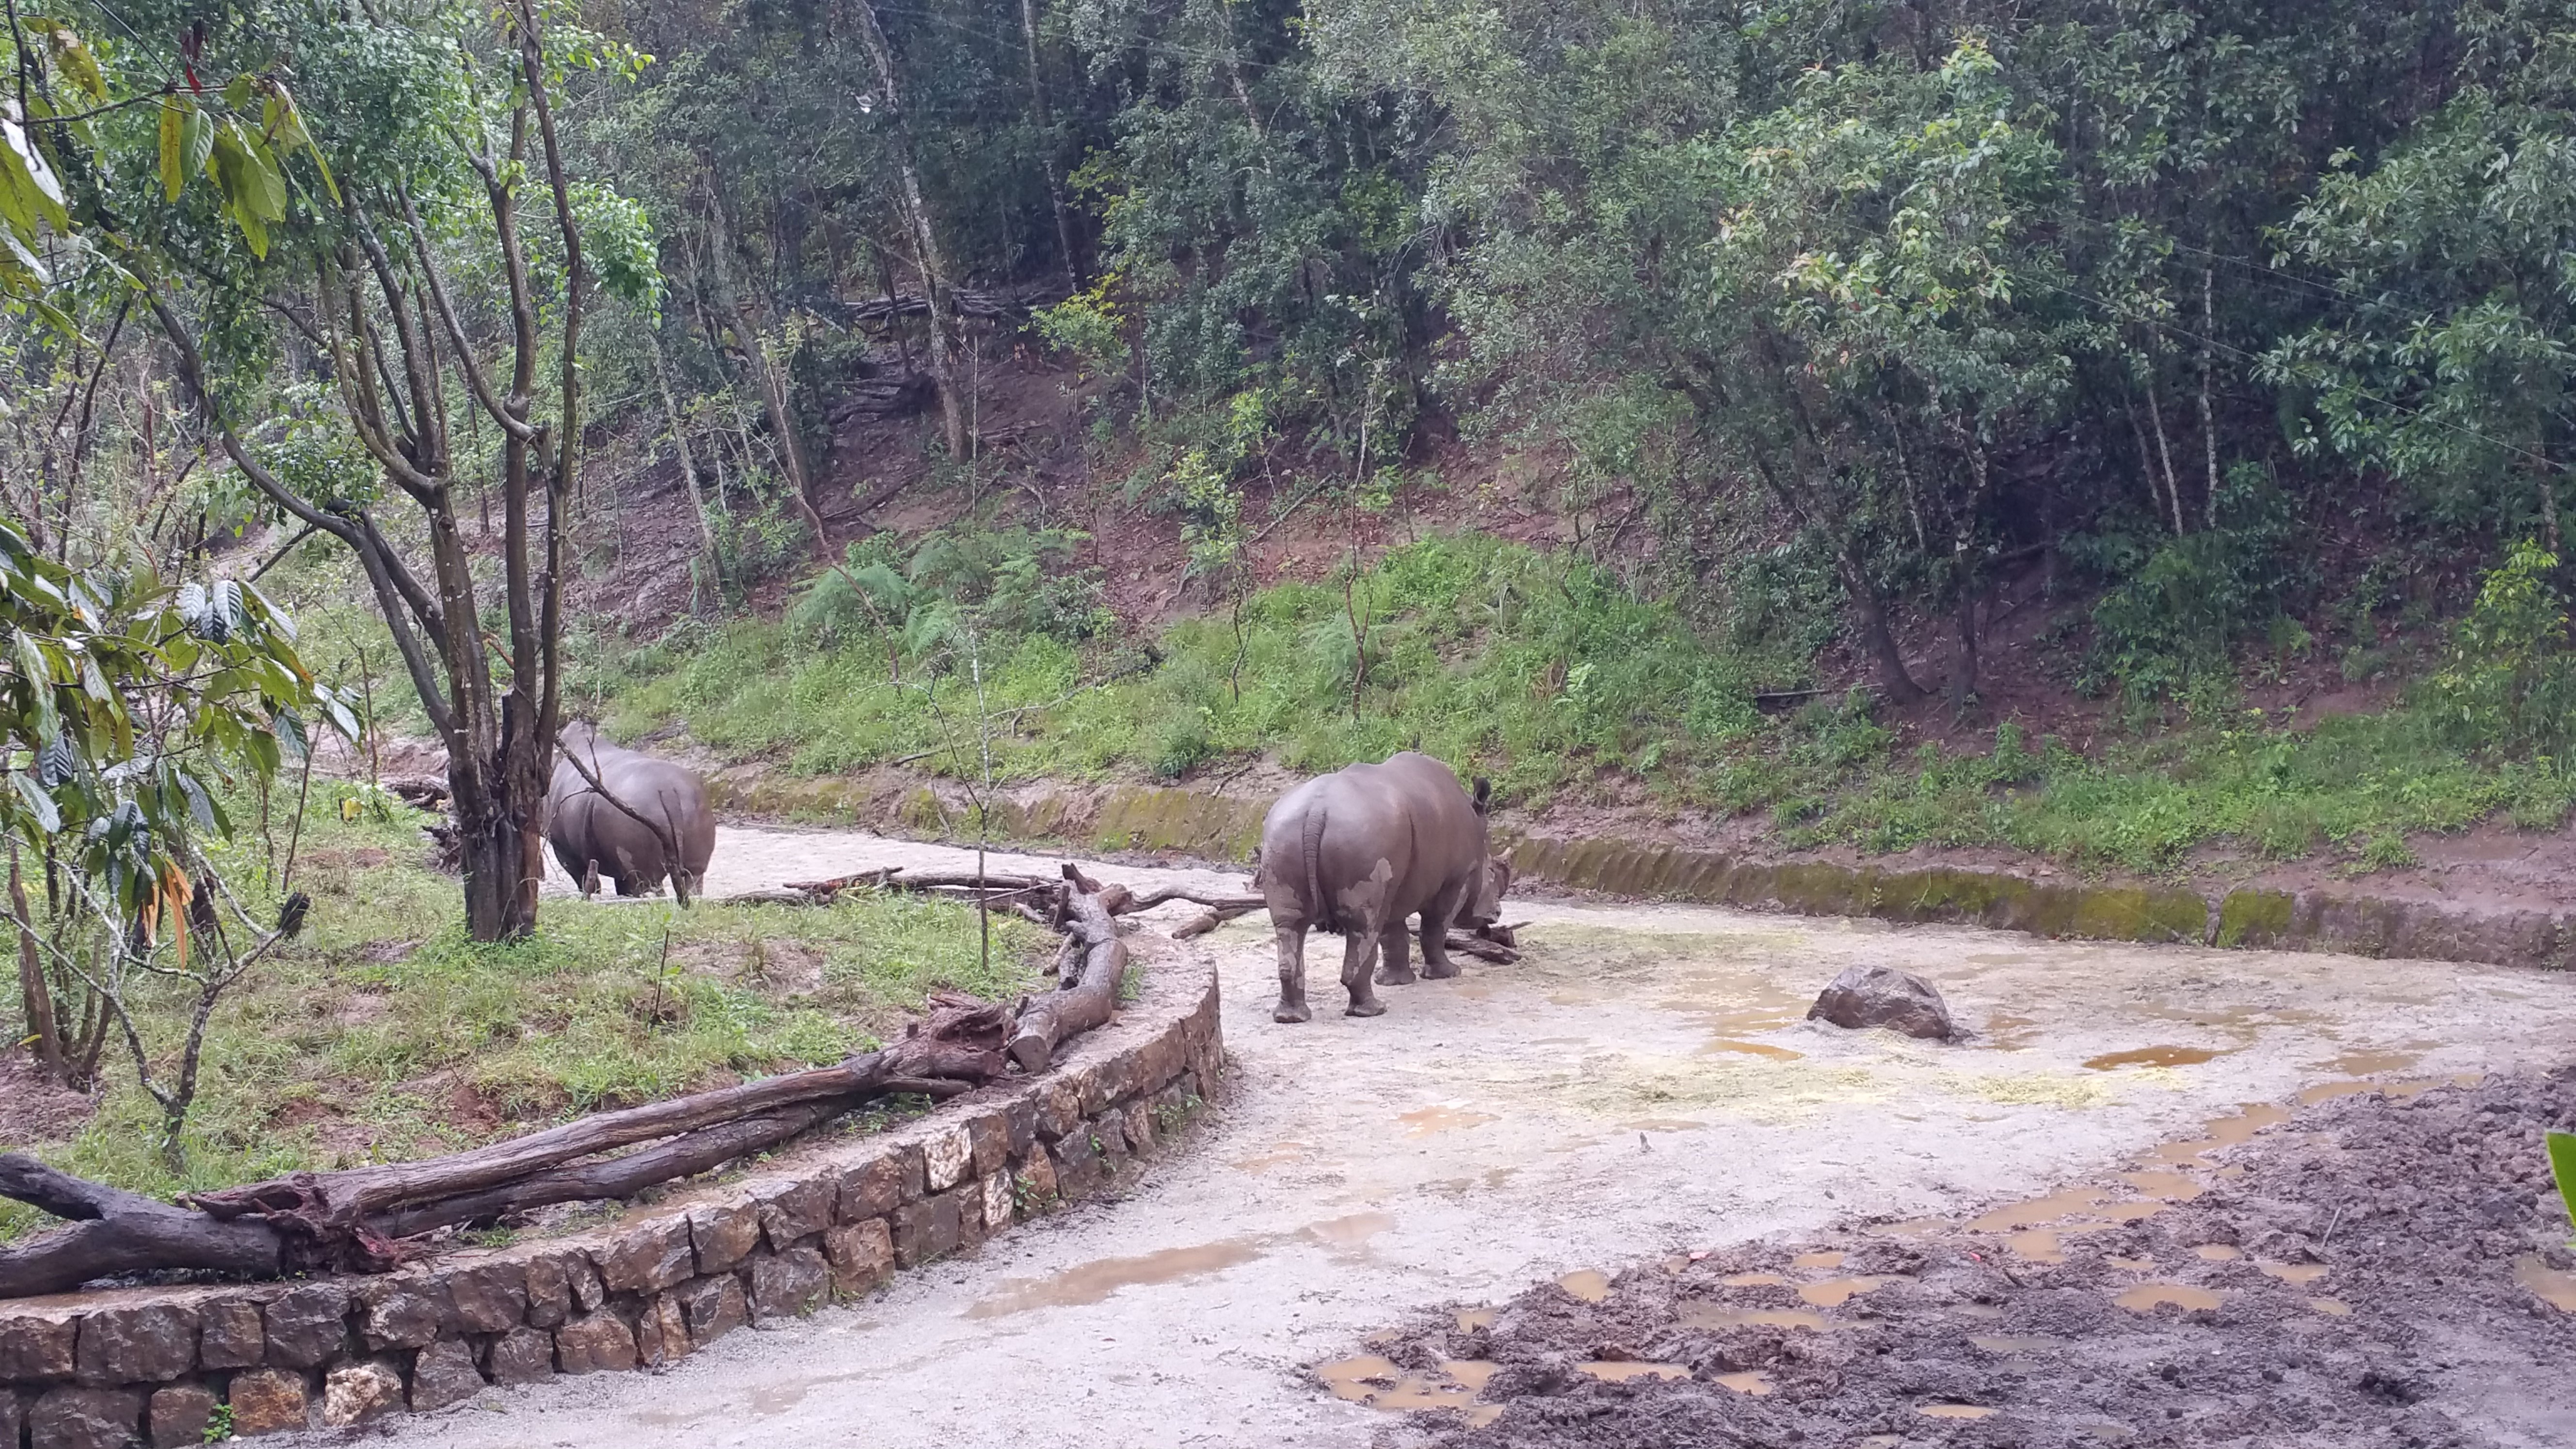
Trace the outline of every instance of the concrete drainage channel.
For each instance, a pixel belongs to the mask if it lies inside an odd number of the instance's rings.
[[[2576,1028],[2576,995],[2557,973],[2494,966],[2198,947],[2041,941],[2020,933],[1654,906],[1528,902],[1523,962],[1390,991],[1387,1017],[1272,1025],[1275,958],[1265,924],[1251,917],[1210,936],[1228,1066],[1225,1107],[1116,1199],[1097,1199],[920,1267],[779,1334],[731,1334],[647,1375],[594,1375],[478,1394],[459,1409],[378,1420],[393,1443],[444,1446],[811,1445],[1344,1445],[1415,1434],[1407,1420],[1334,1394],[1380,1392],[1346,1370],[1354,1348],[1439,1306],[1470,1314],[1551,1278],[1587,1285],[1642,1258],[1814,1233],[1837,1221],[1955,1216],[2082,1182],[2257,1125],[2275,1106],[2373,1081],[2398,1089],[2555,1061]],[[710,890],[722,892],[885,865],[954,866],[961,852],[840,831],[725,830]],[[1815,991],[1847,965],[1895,965],[1936,982],[1974,1039],[1955,1047],[1803,1022]],[[1109,880],[1239,888],[1239,872],[1101,867]],[[1002,856],[995,869],[1044,868],[1046,860]]]
[[[393,1275],[289,1283],[107,1291],[0,1303],[0,1447],[16,1449],[124,1449],[365,1423],[401,1413],[443,1410],[486,1393],[572,1375],[668,1367],[746,1327],[778,1328],[878,1289],[894,1275],[973,1248],[1048,1210],[1122,1189],[1142,1160],[1178,1140],[1218,1088],[1222,1065],[1215,983],[1199,950],[1140,937],[1132,966],[1143,986],[1110,1026],[1086,1035],[1045,1075],[971,1093],[912,1123],[864,1137],[825,1134],[758,1164],[755,1175],[670,1194],[587,1232],[496,1249],[459,1251]]]
[[[2180,887],[2031,879],[2011,872],[1952,868],[1890,869],[1811,859],[1775,860],[1616,835],[1563,838],[1502,827],[1496,830],[1520,880],[1632,897],[1806,915],[1875,918],[1899,923],[1972,925],[2057,938],[2347,953],[2369,956],[2576,969],[2576,910],[2487,910],[2345,890],[2236,889],[2214,897]],[[993,824],[1008,839],[1069,842],[1077,849],[1166,851],[1212,860],[1248,860],[1270,799],[1175,787],[1038,784],[1015,789],[994,806]],[[720,808],[949,841],[968,828],[968,807],[954,783],[884,769],[852,778],[782,779],[750,766],[714,772],[709,790]]]

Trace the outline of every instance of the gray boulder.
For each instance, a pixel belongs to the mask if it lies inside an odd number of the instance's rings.
[[[1826,987],[1808,1013],[1808,1018],[1850,1029],[1884,1028],[1919,1038],[1949,1042],[1961,1036],[1938,990],[1922,978],[1887,966],[1848,967]]]

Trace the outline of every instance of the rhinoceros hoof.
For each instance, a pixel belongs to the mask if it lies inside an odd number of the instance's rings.
[[[1285,1024],[1305,1023],[1311,1020],[1311,1010],[1302,1004],[1292,1006],[1280,1006],[1274,1010],[1274,1022]]]
[[[1406,985],[1415,984],[1418,978],[1415,972],[1409,968],[1398,971],[1381,968],[1375,976],[1376,984],[1383,985]]]
[[[1352,1002],[1346,1009],[1346,1015],[1357,1017],[1373,1017],[1383,1015],[1387,1009],[1384,1003],[1373,1000]]]

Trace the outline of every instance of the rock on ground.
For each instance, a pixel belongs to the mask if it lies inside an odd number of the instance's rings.
[[[411,1406],[416,1412],[429,1412],[469,1400],[486,1387],[470,1345],[458,1340],[443,1340],[421,1350],[415,1361],[412,1377]]]
[[[1882,965],[1848,967],[1823,990],[1807,1017],[1850,1029],[1884,1028],[1923,1039],[1952,1040],[1959,1033],[1938,990],[1920,976]]]
[[[383,1360],[366,1360],[332,1369],[326,1378],[323,1415],[326,1425],[344,1427],[403,1410],[405,1403],[403,1378],[399,1370]]]

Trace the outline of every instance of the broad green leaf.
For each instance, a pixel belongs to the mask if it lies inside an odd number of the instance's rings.
[[[103,76],[96,59],[76,31],[62,22],[43,17],[28,17],[24,22],[25,27],[46,35],[58,73],[93,100],[105,100],[107,93]]]
[[[2554,1177],[2572,1221],[2576,1221],[2576,1134],[2551,1130],[2546,1136],[2547,1150]]]
[[[227,84],[223,92],[226,107],[238,113],[246,108],[257,83],[256,76],[246,73],[237,76]]]
[[[204,172],[212,178],[212,171],[207,171],[216,129],[213,118],[192,103],[186,108],[181,161],[184,173],[192,175]]]
[[[165,95],[160,106],[159,135],[159,169],[166,200],[175,202],[183,190],[186,177],[191,169],[185,162],[187,118],[181,102],[175,95]]]
[[[10,771],[10,780],[16,792],[36,821],[40,829],[49,834],[60,830],[62,822],[58,807],[49,792],[30,775],[22,772]]]
[[[244,174],[247,185],[246,200],[263,221],[283,220],[286,214],[286,184],[279,162],[270,148],[255,137],[245,134],[243,138],[245,159]]]
[[[0,214],[26,239],[32,241],[40,220],[66,233],[69,228],[61,187],[51,168],[24,128],[4,114],[0,114]]]
[[[0,265],[11,265],[27,274],[38,287],[48,285],[51,280],[50,272],[41,259],[20,238],[13,227],[0,227]]]

